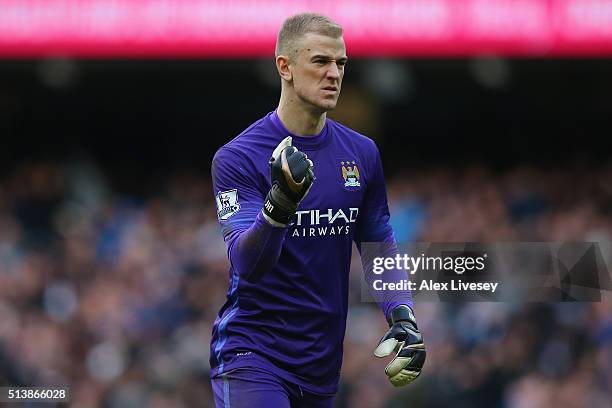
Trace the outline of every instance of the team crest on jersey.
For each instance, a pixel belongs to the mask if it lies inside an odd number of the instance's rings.
[[[345,188],[351,190],[356,190],[360,189],[361,185],[360,180],[360,171],[358,165],[355,160],[340,160],[341,174],[343,179],[343,183]]]
[[[217,210],[218,220],[226,220],[236,213],[240,210],[240,205],[238,202],[237,189],[219,192],[216,198]]]

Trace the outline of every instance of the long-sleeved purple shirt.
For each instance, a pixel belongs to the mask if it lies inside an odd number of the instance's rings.
[[[230,261],[230,281],[227,299],[214,323],[211,345],[211,377],[238,368],[248,367],[271,372],[314,393],[331,395],[337,391],[347,313],[348,287],[352,242],[394,242],[389,216],[384,178],[379,152],[372,140],[328,118],[320,134],[312,136],[295,136],[285,128],[276,113],[272,112],[252,125],[217,151],[212,164],[213,186],[220,222]],[[277,144],[287,136],[292,136],[294,145],[314,162],[315,183],[295,214],[293,224],[286,228],[270,226],[261,213],[264,200],[271,186],[268,161]],[[410,293],[397,293],[380,305],[387,317],[392,308],[400,304],[412,305]]]

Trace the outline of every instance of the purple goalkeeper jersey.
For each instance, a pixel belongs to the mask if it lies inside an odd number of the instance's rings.
[[[328,118],[320,134],[311,136],[295,136],[285,128],[276,113],[272,112],[253,124],[242,133],[217,151],[212,164],[213,186],[219,218],[231,265],[227,299],[214,323],[211,344],[211,376],[244,367],[271,372],[314,393],[331,395],[337,391],[347,315],[348,287],[352,242],[393,242],[383,172],[379,152],[372,140]],[[273,149],[287,136],[293,136],[293,145],[308,155],[314,164],[315,182],[294,216],[292,225],[286,228],[271,226],[261,214],[264,199],[271,188],[269,162]],[[400,304],[412,305],[409,293],[404,293],[380,306],[387,317],[392,308]]]

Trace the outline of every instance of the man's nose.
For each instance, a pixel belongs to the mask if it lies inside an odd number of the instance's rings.
[[[327,69],[327,73],[328,77],[336,79],[340,77],[340,72],[337,64],[335,63],[337,62],[332,61],[328,70]]]

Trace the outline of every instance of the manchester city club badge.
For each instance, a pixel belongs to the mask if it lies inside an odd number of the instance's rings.
[[[361,188],[361,184],[360,179],[361,179],[360,170],[355,160],[341,160],[339,164],[340,164],[343,186],[344,184],[345,189],[352,190],[358,190]]]

